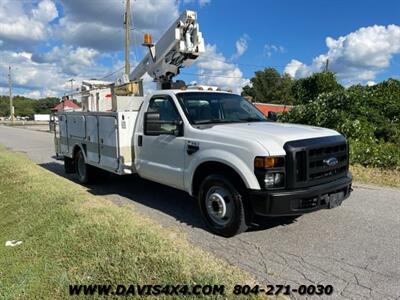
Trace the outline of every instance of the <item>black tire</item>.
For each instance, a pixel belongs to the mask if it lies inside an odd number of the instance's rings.
[[[231,237],[246,231],[250,222],[249,217],[246,213],[244,204],[245,196],[245,192],[239,190],[225,176],[217,174],[207,176],[200,185],[198,199],[199,206],[204,219],[208,227],[216,234],[226,237]]]
[[[81,183],[86,184],[92,182],[94,174],[94,172],[93,167],[87,164],[86,164],[84,155],[83,154],[80,150],[76,153],[75,158],[75,168],[78,179]]]
[[[75,169],[74,160],[71,158],[64,156],[64,169],[66,174],[68,174],[75,173]]]

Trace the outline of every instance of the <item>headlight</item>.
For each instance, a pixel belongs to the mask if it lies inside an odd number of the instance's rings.
[[[256,157],[254,161],[254,168],[255,174],[262,188],[270,189],[279,188],[283,188],[285,185],[285,156],[272,156],[270,157]]]
[[[264,182],[266,188],[282,187],[284,182],[284,174],[282,173],[268,173],[265,175]]]

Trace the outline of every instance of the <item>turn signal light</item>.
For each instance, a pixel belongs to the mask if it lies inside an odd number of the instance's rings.
[[[284,165],[284,157],[256,157],[254,163],[254,167],[258,169],[276,168],[285,166]]]

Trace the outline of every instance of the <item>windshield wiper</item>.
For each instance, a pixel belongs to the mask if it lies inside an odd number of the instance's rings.
[[[221,123],[230,123],[243,122],[240,120],[229,120],[217,119],[213,119],[211,120],[205,120],[197,121],[195,122],[196,126],[198,124],[204,124]]]
[[[240,121],[253,122],[264,122],[268,121],[266,119],[262,119],[249,117],[250,118],[240,119]]]

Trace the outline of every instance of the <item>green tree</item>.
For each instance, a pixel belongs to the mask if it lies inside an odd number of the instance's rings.
[[[331,72],[323,72],[319,73],[315,73],[309,77],[298,79],[294,84],[292,88],[292,93],[296,104],[301,104],[306,103],[317,98],[320,94],[334,91],[343,90],[344,88],[337,82],[335,74]]]
[[[280,121],[305,124],[330,128],[334,129],[346,136],[350,143],[350,154],[351,162],[369,166],[389,168],[400,168],[400,81],[391,79],[370,87],[366,86],[356,85],[347,89],[341,88],[331,91],[320,93],[312,99],[298,105],[288,113],[284,113],[279,116]],[[309,91],[305,90],[308,85],[304,85],[304,93],[310,95],[315,90]]]
[[[49,114],[51,109],[52,108],[57,104],[59,103],[59,99],[54,97],[46,97],[48,98],[43,98],[36,101],[34,105],[35,112],[41,114]]]
[[[255,72],[255,76],[251,80],[251,85],[244,86],[242,95],[254,97],[252,98],[258,102],[263,102],[285,104],[293,104],[292,90],[293,80],[288,74],[281,75],[276,69],[272,68],[267,68],[262,71]]]
[[[256,97],[254,90],[250,85],[247,85],[243,87],[241,95],[244,96],[249,96],[253,98],[254,99],[255,99],[255,95]]]
[[[15,116],[27,116],[31,117],[35,114],[50,114],[50,109],[54,107],[59,101],[59,99],[54,97],[50,97],[36,100],[37,99],[32,99],[17,95],[13,99],[14,110]],[[4,95],[5,96],[0,96],[0,116],[10,116],[9,101],[9,97]]]

